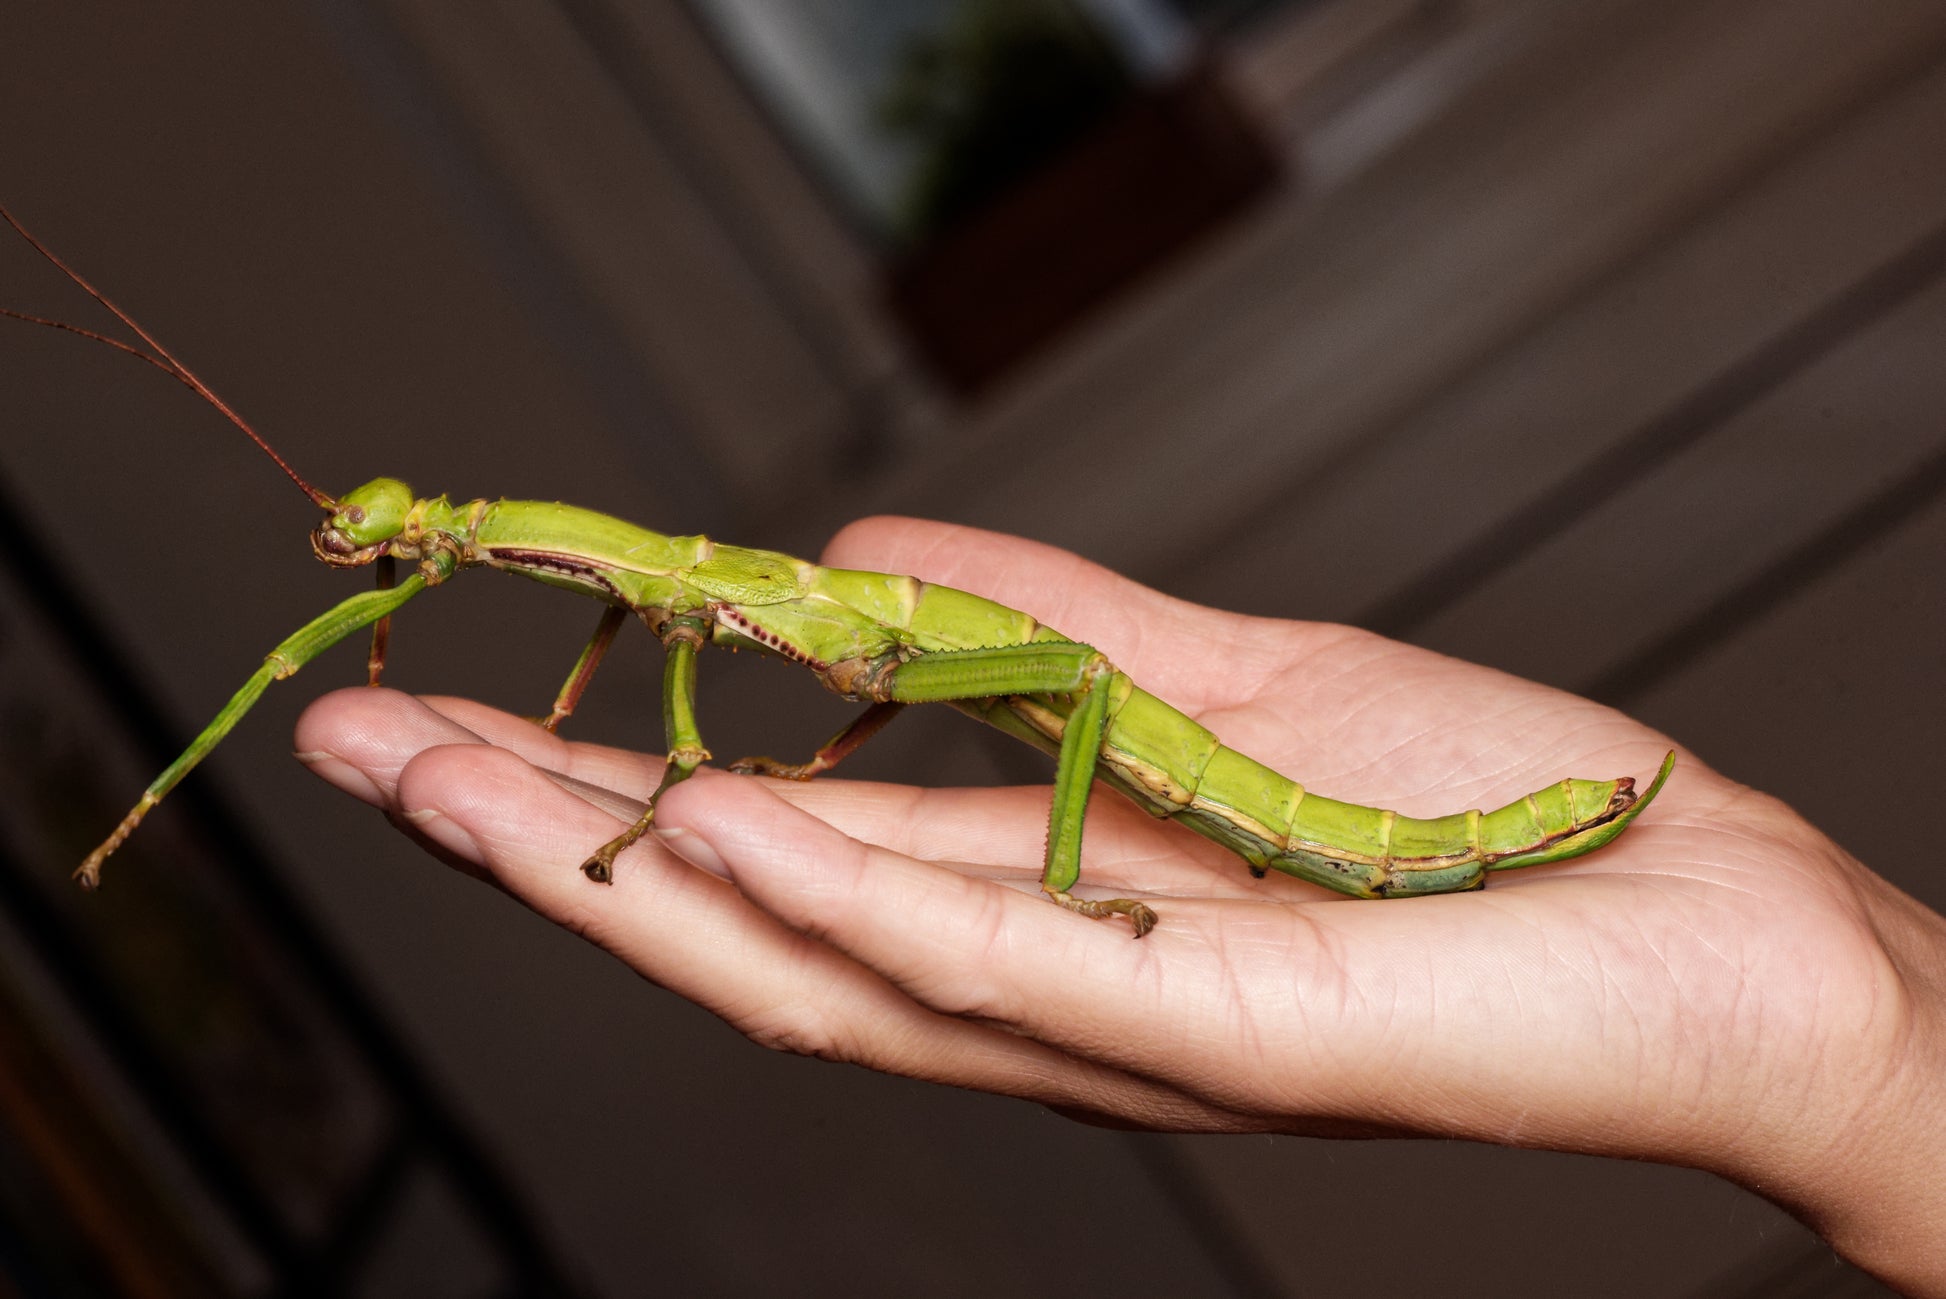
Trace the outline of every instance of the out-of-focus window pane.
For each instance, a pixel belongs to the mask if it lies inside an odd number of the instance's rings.
[[[1324,0],[1172,0],[1172,8],[1200,28],[1207,30],[1221,30],[1241,25],[1273,12],[1305,8],[1327,2]]]
[[[1224,89],[1217,62],[1180,9],[1164,0],[813,0],[783,6],[760,0],[692,0],[736,73],[769,110],[777,128],[881,249],[885,305],[940,379],[967,393],[991,381],[1112,295],[1251,202],[1279,171],[1276,156]]]
[[[1137,87],[1169,77],[1188,55],[1188,29],[1171,7],[1156,0],[807,0],[783,6],[764,0],[695,0],[696,7],[748,84],[823,180],[874,235],[893,244],[910,244],[960,220],[1062,152],[1073,140],[1109,116]]]

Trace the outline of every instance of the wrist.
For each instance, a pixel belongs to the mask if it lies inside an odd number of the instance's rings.
[[[1794,1118],[1771,1127],[1768,1137],[1750,1142],[1733,1177],[1793,1211],[1847,1259],[1907,1294],[1946,1297],[1946,920],[1852,862],[1846,864],[1856,884],[1863,936],[1850,993],[1833,996],[1826,966],[1807,991],[1824,1021],[1808,1039],[1809,1063],[1797,1076],[1809,1081]]]
[[[1852,1141],[1834,1146],[1828,1175],[1820,1179],[1814,1168],[1802,1217],[1843,1256],[1906,1294],[1946,1297],[1946,1104],[1940,1097],[1946,1086],[1946,1061],[1935,1051],[1921,1078],[1916,1071],[1908,1086],[1887,1088],[1874,1113],[1860,1114],[1859,1131]]]

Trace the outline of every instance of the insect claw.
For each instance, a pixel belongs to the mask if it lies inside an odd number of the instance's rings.
[[[581,870],[592,881],[604,885],[613,883],[613,863],[620,853],[632,845],[648,830],[653,811],[653,806],[636,824],[619,836],[603,845],[590,857],[582,863]]]
[[[1133,930],[1132,937],[1139,939],[1154,929],[1159,919],[1157,913],[1145,904],[1129,899],[1096,900],[1076,898],[1064,891],[1048,889],[1044,885],[1043,890],[1048,898],[1064,908],[1094,919],[1105,919],[1118,914],[1126,916]]]

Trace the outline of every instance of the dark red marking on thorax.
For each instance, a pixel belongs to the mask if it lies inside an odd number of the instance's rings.
[[[588,581],[604,590],[621,602],[626,603],[619,589],[600,568],[562,553],[506,547],[488,547],[486,553],[492,561],[520,567],[551,572]]]
[[[825,672],[831,665],[809,654],[806,650],[778,634],[757,626],[735,607],[722,604],[712,604],[709,611],[719,622],[750,640],[773,650],[787,659],[804,665],[818,672]]]

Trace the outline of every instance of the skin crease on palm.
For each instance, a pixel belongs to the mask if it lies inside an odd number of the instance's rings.
[[[1082,893],[1155,899],[1161,926],[1137,943],[1122,922],[1087,922],[1038,896],[1047,788],[930,790],[825,779],[800,785],[705,770],[662,800],[657,834],[621,857],[612,888],[591,884],[575,866],[623,822],[570,789],[574,780],[646,799],[661,759],[566,740],[480,704],[354,687],[320,698],[300,720],[296,748],[321,777],[379,807],[445,861],[493,883],[767,1046],[1037,1101],[1084,1121],[1176,1131],[1272,1131],[1316,1135],[1430,1134],[1671,1162],[1713,1170],[1783,1204],[1859,1264],[1912,1294],[1946,1295],[1946,921],[1867,870],[1780,802],[1721,777],[1685,751],[1661,799],[1615,843],[1580,860],[1493,876],[1486,891],[1392,902],[1346,900],[1278,874],[1257,882],[1226,852],[1099,789],[1089,808]],[[873,518],[843,530],[821,562],[917,575],[1014,604],[1087,643],[1238,749],[1331,795],[1426,816],[1499,802],[1564,775],[1647,777],[1669,742],[1617,712],[1558,691],[1340,626],[1241,617],[1188,605],[1040,544],[938,523]]]

